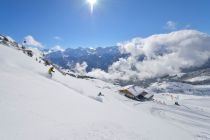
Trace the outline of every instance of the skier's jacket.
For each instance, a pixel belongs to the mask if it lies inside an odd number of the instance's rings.
[[[48,71],[48,72],[51,76],[52,72],[56,72],[53,70],[55,68],[51,67],[50,68]]]

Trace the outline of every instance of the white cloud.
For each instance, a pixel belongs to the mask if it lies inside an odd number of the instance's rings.
[[[147,38],[136,38],[121,44],[120,47],[120,51],[123,53],[129,53],[132,55],[127,58],[121,59],[110,66],[108,72],[105,72],[99,69],[95,69],[91,72],[88,73],[88,75],[106,80],[113,80],[117,79],[124,80],[139,80],[161,76],[174,74],[181,72],[181,69],[186,68],[194,67],[203,65],[210,57],[210,36],[204,33],[198,31],[192,30],[182,30],[166,34],[153,35]],[[144,60],[139,62],[139,57],[144,56]]]
[[[24,45],[29,46],[31,46],[39,48],[43,48],[43,45],[39,42],[35,40],[33,36],[29,35],[25,37],[24,40]]]
[[[176,30],[177,28],[177,23],[173,21],[167,21],[165,27],[166,29],[171,30]]]
[[[64,50],[61,46],[57,45],[53,47],[49,50],[52,52],[60,51],[63,52]]]
[[[79,64],[81,63],[77,63],[75,66],[74,71],[77,73],[82,74],[82,75],[86,73],[86,69],[88,66],[86,62],[82,62],[84,63]]]

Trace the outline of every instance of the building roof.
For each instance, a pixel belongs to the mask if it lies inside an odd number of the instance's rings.
[[[143,92],[146,92],[145,89],[142,88],[138,86],[132,85],[127,86],[123,87],[123,90],[126,90],[133,94],[134,96],[138,96],[139,95]]]
[[[129,85],[122,88],[124,89],[121,90],[126,90],[130,93],[135,96],[139,96],[139,95],[143,96],[143,97],[148,99],[154,96],[154,94],[152,93],[146,92],[148,91],[138,86],[133,85]]]

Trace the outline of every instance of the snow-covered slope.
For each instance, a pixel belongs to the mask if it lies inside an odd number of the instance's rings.
[[[189,79],[185,80],[191,82],[199,81],[210,80],[210,76],[199,76],[201,77],[196,77]]]
[[[52,79],[48,78],[47,72],[48,68],[22,53],[23,52],[4,46],[0,45],[0,139],[5,140],[82,140],[86,139],[91,140],[169,140],[185,139],[183,140],[202,139],[210,139],[210,109],[209,97],[201,97],[197,98],[188,96],[179,102],[185,106],[177,107],[172,105],[173,101],[160,94],[155,96],[155,102],[148,102],[142,103],[130,100],[118,94],[119,87],[97,80],[86,80],[65,76],[56,71]],[[104,97],[96,97],[99,92],[105,95]]]
[[[173,93],[177,94],[179,93],[191,95],[199,95],[201,96],[208,95],[209,97],[210,93],[210,85],[193,85],[185,83],[177,82],[169,82],[163,81],[165,82],[156,82],[150,85],[152,86],[148,87],[148,90],[150,90],[157,93]]]

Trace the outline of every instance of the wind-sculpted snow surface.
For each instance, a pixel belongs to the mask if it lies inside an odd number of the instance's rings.
[[[62,140],[66,139],[71,140],[123,140],[175,140],[179,139],[190,140],[201,138],[202,139],[209,139],[209,122],[208,113],[210,99],[206,97],[205,108],[201,107],[198,103],[203,100],[196,99],[191,102],[182,103],[190,108],[189,104],[193,104],[195,109],[190,113],[193,117],[193,122],[188,125],[180,123],[176,120],[182,118],[184,122],[188,123],[191,118],[188,114],[183,112],[184,106],[179,107],[174,107],[166,104],[164,105],[157,102],[136,102],[118,94],[120,87],[98,80],[85,80],[63,75],[56,70],[51,80],[46,74],[49,68],[35,61],[35,59],[27,56],[20,51],[1,45],[0,48],[0,132],[0,140]],[[159,109],[163,109],[166,114],[169,110],[177,112],[182,112],[184,116],[178,115],[159,115]],[[95,99],[100,91],[103,95],[100,101]],[[157,101],[161,99],[166,100],[163,98],[157,98]]]
[[[96,77],[103,79],[115,80],[116,79],[125,80],[129,81],[130,80],[140,80],[150,78],[158,77],[166,75],[170,75],[179,73],[183,69],[194,67],[199,67],[206,63],[210,57],[210,35],[198,31],[192,30],[182,30],[166,34],[153,35],[147,38],[136,38],[124,43],[119,44],[120,46],[121,53],[130,54],[130,57],[126,58],[122,58],[118,61],[112,64],[109,68],[108,72],[103,71],[99,69],[96,69],[89,73],[87,73],[91,76]]]
[[[167,122],[177,126],[186,131],[190,132],[194,137],[194,139],[199,140],[210,140],[210,97],[208,96],[197,96],[178,94],[166,93],[162,93],[164,94],[155,94],[154,101],[155,102],[145,103],[141,103],[133,102],[128,100],[126,101],[126,105],[132,107],[138,111],[143,110],[150,113],[151,114],[164,120]],[[180,105],[180,106],[173,105],[176,100]]]
[[[180,100],[180,102],[181,106],[153,106],[151,109],[151,113],[162,118],[167,120],[177,125],[194,133],[196,138],[199,139],[209,140],[210,138],[210,108],[209,97],[190,97],[192,98],[187,97],[189,99],[184,99]],[[187,98],[186,97],[182,97],[185,98]]]

